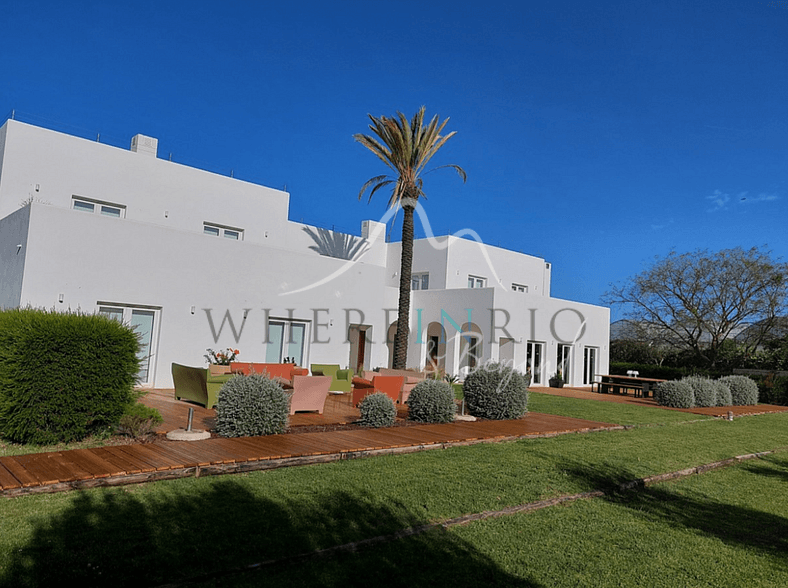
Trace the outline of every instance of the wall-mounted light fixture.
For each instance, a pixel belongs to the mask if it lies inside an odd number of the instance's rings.
[[[193,304],[191,307],[190,305],[190,312],[193,316],[195,314],[196,308]]]
[[[58,301],[59,303],[63,303],[64,301],[64,294],[62,293],[60,293],[58,297]]]

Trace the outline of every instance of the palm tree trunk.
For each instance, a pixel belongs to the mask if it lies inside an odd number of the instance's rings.
[[[394,343],[393,369],[406,369],[408,345],[409,326],[411,279],[413,255],[414,227],[414,208],[406,203],[403,207],[403,217],[400,276],[398,312],[397,326]]]

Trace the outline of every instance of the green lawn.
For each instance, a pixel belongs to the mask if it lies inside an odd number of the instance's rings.
[[[788,452],[630,494],[581,501],[536,512],[477,522],[365,548],[354,554],[339,553],[312,560],[282,563],[254,572],[229,574],[235,568],[388,534],[422,524],[588,490],[616,488],[617,482],[680,469],[741,454],[788,447],[788,414],[761,415],[728,422],[657,409],[648,416],[629,415],[627,406],[579,399],[556,402],[533,393],[531,411],[582,411],[583,418],[642,425],[625,430],[473,446],[229,476],[188,479],[117,488],[0,500],[0,586],[40,586],[72,580],[83,585],[154,586],[207,575],[197,586],[366,586],[372,583],[385,586],[788,586],[787,522],[781,513],[788,502]]]
[[[710,419],[710,417],[655,407],[650,407],[588,399],[578,399],[558,396],[531,391],[529,393],[528,411],[558,415],[626,425],[663,424]]]

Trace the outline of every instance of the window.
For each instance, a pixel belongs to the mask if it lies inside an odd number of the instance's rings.
[[[74,196],[72,199],[72,209],[80,211],[118,218],[124,218],[126,209],[124,205],[115,204],[81,197]]]
[[[216,224],[204,223],[203,228],[204,234],[236,240],[243,240],[243,231],[244,230]]]
[[[528,286],[514,283],[512,285],[512,291],[524,293],[528,293]]]
[[[103,304],[99,303],[98,313],[107,316],[132,327],[139,336],[140,342],[140,348],[138,355],[140,362],[140,369],[137,377],[139,385],[152,385],[153,383],[156,349],[156,331],[158,327],[158,309],[137,307],[119,304]]]
[[[468,275],[468,288],[486,288],[486,278],[476,276]]]
[[[305,365],[308,339],[308,323],[304,321],[293,321],[286,319],[270,319],[268,326],[268,340],[266,352],[266,363],[282,363],[286,358],[300,366]]]
[[[411,279],[411,290],[424,290],[429,289],[429,272],[425,273],[420,273],[412,274]]]

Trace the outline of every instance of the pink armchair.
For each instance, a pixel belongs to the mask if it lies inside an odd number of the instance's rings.
[[[324,412],[324,407],[332,381],[332,376],[315,376],[295,375],[293,378],[293,392],[291,400],[290,414],[292,415],[299,411],[316,411],[320,414]]]

